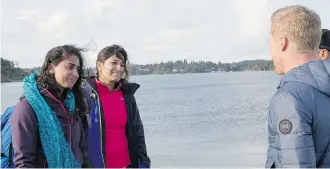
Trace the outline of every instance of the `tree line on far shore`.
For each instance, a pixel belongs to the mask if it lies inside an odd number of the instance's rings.
[[[20,81],[26,76],[28,75],[28,72],[27,72],[21,68],[17,67],[18,63],[15,61],[10,61],[6,59],[2,58],[1,59],[1,83],[5,82],[9,82]]]
[[[209,61],[192,61],[188,62],[186,58],[183,60],[171,61],[158,63],[141,65],[135,64],[129,64],[129,70],[131,75],[137,75],[160,74],[158,75],[167,74],[194,73],[200,73],[223,72],[227,72],[250,71],[267,71],[274,70],[273,61],[260,59],[256,60],[246,60],[238,62],[228,63],[224,63],[220,62],[216,63]],[[5,82],[20,81],[27,75],[33,71],[39,71],[41,67],[23,69],[18,67],[18,63],[15,61],[10,61],[1,57],[1,82]],[[95,68],[88,68],[85,75],[95,74]]]

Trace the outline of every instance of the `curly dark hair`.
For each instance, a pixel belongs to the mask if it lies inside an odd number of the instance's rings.
[[[100,62],[103,63],[109,58],[113,56],[115,56],[121,59],[124,59],[121,61],[123,61],[125,65],[124,68],[125,77],[120,80],[120,83],[127,83],[128,81],[129,74],[128,67],[129,62],[128,60],[128,56],[126,50],[121,46],[116,44],[112,44],[114,45],[104,47],[98,54],[96,64],[96,76],[99,76],[99,72],[97,64]]]
[[[84,77],[84,60],[82,52],[86,52],[86,49],[77,47],[73,45],[65,45],[59,46],[53,48],[47,52],[43,65],[40,71],[40,75],[37,79],[37,84],[38,82],[39,87],[48,89],[56,97],[60,100],[63,101],[66,95],[67,89],[63,90],[56,84],[55,76],[49,72],[49,65],[52,64],[56,66],[64,59],[71,55],[75,55],[79,58],[80,67],[78,70],[79,77],[72,89],[75,96],[76,111],[78,114],[78,116],[83,118],[85,113],[87,110],[87,106],[84,101],[84,95],[83,90],[81,87],[82,79],[86,77]]]

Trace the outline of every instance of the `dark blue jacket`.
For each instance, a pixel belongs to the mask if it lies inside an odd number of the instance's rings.
[[[86,99],[90,109],[89,115],[91,119],[87,119],[88,122],[84,124],[91,123],[90,127],[87,133],[87,146],[90,160],[92,164],[93,168],[105,168],[105,144],[104,115],[102,105],[99,98],[95,82],[95,77],[90,77],[83,83],[83,87]],[[143,124],[140,118],[139,111],[135,99],[134,95],[136,91],[139,87],[139,85],[135,83],[129,83],[122,85],[121,90],[123,91],[124,97],[125,102],[128,115],[128,122],[126,126],[126,134],[128,142],[129,152],[130,157],[131,161],[131,168],[135,168],[145,166],[150,168],[150,160],[147,154],[144,132]]]
[[[330,61],[326,60],[319,60],[306,63],[298,67],[293,69],[284,76],[281,81],[277,91],[273,97],[270,104],[268,114],[268,122],[269,144],[267,156],[266,168],[272,167],[281,168],[291,168],[330,167],[330,153],[329,149],[330,139]]]

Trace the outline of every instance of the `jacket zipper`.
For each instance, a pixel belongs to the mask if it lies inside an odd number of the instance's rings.
[[[67,118],[67,122],[69,127],[69,141],[70,149],[72,145],[71,146],[72,138],[72,133],[71,128],[70,119],[68,115],[68,113],[62,103],[55,97],[46,89],[44,90],[56,101],[60,104],[65,113]]]

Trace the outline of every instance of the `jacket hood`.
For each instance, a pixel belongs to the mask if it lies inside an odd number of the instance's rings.
[[[284,83],[291,82],[297,82],[306,84],[316,89],[321,92],[330,97],[330,61],[328,60],[314,60],[316,61],[311,61],[304,64],[291,70],[285,75],[283,77],[278,87],[279,88],[286,84]]]

